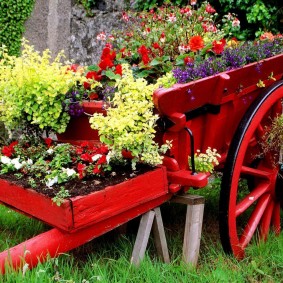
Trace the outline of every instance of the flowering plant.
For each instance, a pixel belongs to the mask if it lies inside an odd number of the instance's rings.
[[[171,70],[174,65],[183,65],[189,60],[199,54],[203,57],[209,50],[217,55],[223,44],[223,39],[225,35],[230,35],[233,30],[238,30],[240,24],[237,18],[231,13],[224,18],[224,25],[222,29],[216,21],[217,15],[216,11],[208,2],[204,2],[197,10],[194,6],[188,6],[181,8],[174,6],[163,6],[155,10],[150,10],[149,12],[131,13],[123,13],[123,19],[127,23],[126,30],[116,32],[108,37],[99,35],[98,39],[103,40],[107,40],[121,52],[122,58],[135,67],[135,75],[141,77],[147,77],[149,81]]]
[[[226,45],[218,56],[210,56],[201,60],[193,60],[187,63],[186,66],[175,68],[173,71],[174,76],[179,83],[184,83],[214,75],[218,73],[238,68],[250,63],[255,62],[274,56],[283,52],[283,37],[279,35],[274,36],[270,33],[266,33],[261,36],[260,40],[253,42],[246,42],[240,43],[236,41],[230,42],[230,45]],[[259,64],[258,68],[260,68]]]
[[[78,181],[82,187],[82,181],[91,180],[95,180],[94,185],[99,185],[102,179],[114,174],[114,169],[119,165],[127,166],[129,160],[121,158],[117,160],[111,155],[106,145],[102,144],[98,145],[94,145],[87,142],[82,142],[78,145],[64,144],[57,144],[49,138],[44,139],[34,138],[32,139],[24,137],[19,140],[12,142],[8,145],[2,147],[0,153],[0,175],[13,173],[19,179],[27,181],[27,185],[39,191],[44,192],[48,191],[48,195],[52,197],[61,196],[63,191],[66,197],[72,195],[72,190],[68,191],[67,182],[73,181],[73,185]]]

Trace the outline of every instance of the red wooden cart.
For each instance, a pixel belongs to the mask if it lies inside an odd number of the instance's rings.
[[[24,262],[28,263],[31,267],[46,259],[47,255],[54,257],[81,245],[167,201],[174,195],[191,187],[200,188],[207,184],[208,174],[196,173],[192,162],[192,168],[188,168],[188,156],[192,156],[196,149],[203,151],[208,147],[216,148],[222,156],[219,169],[223,171],[222,185],[220,197],[220,228],[221,240],[225,251],[232,253],[238,258],[243,258],[246,246],[257,233],[265,240],[271,226],[279,233],[281,222],[280,216],[283,192],[280,163],[276,167],[271,160],[272,153],[262,154],[261,143],[274,118],[282,113],[283,84],[281,80],[283,73],[283,54],[234,70],[185,84],[176,85],[169,89],[158,89],[153,96],[154,102],[160,116],[159,123],[160,129],[157,136],[159,140],[172,140],[173,146],[169,154],[165,157],[163,166],[153,171],[132,179],[126,182],[83,197],[78,197],[67,200],[58,208],[47,198],[31,190],[27,190],[0,179],[0,202],[12,208],[49,224],[54,228],[0,254],[0,270],[5,273],[5,262],[9,261],[15,267],[19,267]],[[248,189],[238,185],[242,177],[248,180]],[[257,87],[259,80],[266,84],[265,88]]]

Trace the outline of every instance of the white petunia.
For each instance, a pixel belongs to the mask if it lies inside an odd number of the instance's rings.
[[[15,168],[16,169],[18,170],[22,168],[23,164],[22,166],[22,163],[19,162],[19,158],[15,158],[11,160],[11,163]]]
[[[48,154],[51,154],[55,151],[51,148],[50,148],[46,151]]]
[[[76,174],[76,171],[74,169],[66,168],[62,168],[63,172],[65,172],[67,175],[69,177]]]
[[[101,154],[97,154],[93,156],[92,159],[93,162],[97,161],[101,156],[102,158],[102,155]]]
[[[1,163],[9,165],[7,164],[11,164],[11,159],[9,157],[5,156],[1,156]]]
[[[58,183],[58,176],[56,176],[52,179],[48,179],[46,182],[46,186],[51,187],[55,184]]]

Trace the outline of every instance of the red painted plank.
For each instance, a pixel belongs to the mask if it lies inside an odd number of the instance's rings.
[[[131,208],[151,200],[159,197],[168,193],[168,187],[165,167],[161,167],[142,175],[136,177],[120,184],[113,186],[106,187],[102,192],[93,193],[84,197],[77,197],[72,199],[72,204],[74,216],[74,228],[77,229],[108,218],[125,211]]]
[[[47,232],[43,233],[20,244],[10,249],[0,253],[0,273],[5,273],[5,268],[7,262],[16,269],[21,267],[25,263],[29,264],[30,268],[35,267],[40,262],[44,262],[49,257],[55,257],[63,253],[67,252],[107,232],[152,209],[157,207],[171,198],[173,195],[168,193],[152,200],[136,206],[105,220],[99,222],[87,228],[78,231],[74,233],[70,233],[55,228]]]
[[[168,193],[168,187],[166,173],[166,168],[162,166],[156,169],[117,185],[107,187],[103,190],[89,194],[90,195],[76,197],[63,202],[60,207],[53,203],[51,199],[30,189],[24,189],[19,186],[12,184],[5,180],[0,179],[0,202],[1,202],[15,209],[65,231],[72,231],[83,228],[93,223],[107,219],[131,208],[159,197]]]
[[[31,189],[24,189],[5,180],[0,179],[0,202],[12,207],[16,208],[16,210],[21,211],[50,225],[60,228],[64,230],[70,230],[73,226],[73,222],[70,201],[66,200],[60,207],[53,203],[51,199],[43,195],[38,193]]]

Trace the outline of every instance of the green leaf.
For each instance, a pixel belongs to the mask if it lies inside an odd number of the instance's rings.
[[[96,71],[96,72],[100,70],[100,67],[97,65],[90,65],[90,67],[89,65],[87,69],[90,71]]]

